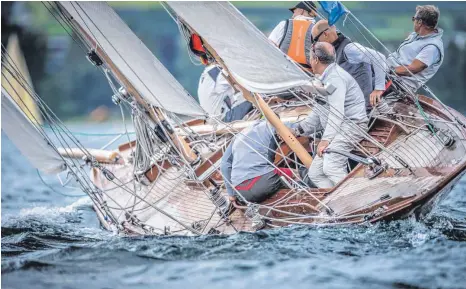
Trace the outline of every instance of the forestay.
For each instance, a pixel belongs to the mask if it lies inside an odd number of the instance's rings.
[[[151,104],[175,113],[192,116],[203,116],[206,114],[200,106],[158,60],[138,37],[131,30],[110,6],[104,2],[93,2],[81,1],[79,2],[60,2],[60,4],[74,19],[85,32],[88,36],[92,38],[114,63],[120,71],[132,84],[145,100]]]
[[[215,50],[225,63],[233,77],[243,86],[250,91],[258,93],[277,93],[295,87],[308,84],[310,80],[308,76],[292,61],[268,40],[263,33],[256,28],[247,18],[228,2],[208,2],[204,1],[182,2],[171,2],[166,2],[179,17],[187,23]]]
[[[20,151],[31,163],[36,168],[45,173],[58,173],[66,169],[65,162],[60,156],[48,143],[44,137],[31,122],[24,113],[14,101],[5,89],[2,88],[1,115],[2,125],[2,129]]]

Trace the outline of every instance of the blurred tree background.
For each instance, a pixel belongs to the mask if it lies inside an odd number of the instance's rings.
[[[9,35],[16,32],[28,65],[35,89],[52,109],[63,119],[67,119],[86,116],[95,108],[104,105],[113,111],[117,108],[111,102],[111,91],[104,76],[86,60],[85,54],[53,17],[41,2],[2,2],[2,45],[7,45]],[[195,65],[189,59],[184,42],[181,38],[177,26],[158,2],[109,2],[127,24],[191,94],[196,97],[198,80],[203,68]],[[440,27],[444,29],[445,60],[439,71],[428,84],[442,101],[466,113],[466,20],[464,16],[466,9],[466,2],[442,2],[428,2],[441,9]],[[427,4],[422,2],[345,2],[346,6],[393,52],[412,30],[411,18],[414,14],[416,5]],[[261,30],[268,35],[278,22],[290,16],[288,8],[296,2],[249,2],[232,2],[235,6]],[[353,39],[365,45],[370,45],[349,20],[344,23],[342,19],[336,26]],[[387,56],[386,51],[365,33],[372,45]]]

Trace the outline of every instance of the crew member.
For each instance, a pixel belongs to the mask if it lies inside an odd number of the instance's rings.
[[[317,6],[311,1],[305,1],[297,3],[297,5],[289,9],[293,14],[291,19],[282,21],[275,27],[269,36],[269,39],[281,49],[287,55],[305,68],[309,68],[307,61],[309,59],[308,50],[312,42],[312,37],[311,30],[317,15]]]
[[[198,96],[201,107],[212,116],[218,116],[225,122],[230,122],[243,119],[245,115],[253,109],[252,104],[248,101],[246,101],[240,92],[236,93],[232,86],[229,83],[222,74],[220,68],[214,64],[210,64],[205,69],[200,78],[198,89]]]
[[[212,116],[221,118],[224,122],[230,122],[243,119],[246,114],[250,112],[253,108],[252,104],[244,99],[244,98],[240,92],[236,93],[225,77],[222,75],[221,70],[207,54],[201,38],[196,34],[191,34],[189,46],[192,52],[199,57],[202,64],[207,66],[201,75],[198,88],[198,97],[201,107]]]
[[[326,97],[324,104],[314,108],[308,117],[298,124],[294,130],[300,134],[309,135],[316,131],[323,130],[323,134],[317,149],[317,153],[309,169],[309,178],[318,188],[331,188],[347,175],[346,167],[348,158],[339,154],[331,153],[324,153],[326,149],[332,149],[349,152],[353,149],[354,145],[363,139],[364,133],[367,129],[368,119],[366,114],[364,96],[358,84],[351,75],[335,63],[336,56],[334,47],[328,43],[320,42],[312,45],[310,63],[314,72],[320,76],[320,80],[326,84],[330,84],[336,88],[333,93]]]
[[[412,17],[414,31],[401,44],[396,51],[390,54],[387,59],[391,68],[397,75],[401,76],[401,79],[408,88],[415,92],[432,77],[436,74],[443,61],[444,55],[444,50],[442,38],[443,30],[437,27],[440,13],[438,8],[432,5],[425,5],[423,6],[417,6],[415,16]],[[375,102],[377,102],[381,99],[376,99]]]
[[[290,178],[292,174],[289,169],[278,169],[273,166],[275,156],[275,152],[278,147],[276,134],[276,130],[266,121],[259,121],[248,128],[244,130],[234,138],[226,150],[222,158],[221,165],[221,171],[224,179],[227,192],[230,197],[230,201],[236,201],[236,190],[249,202],[259,203],[274,195],[283,186],[279,176],[286,174]]]
[[[314,42],[320,41],[330,43],[334,46],[336,53],[336,63],[354,77],[362,91],[365,98],[366,110],[370,110],[372,106],[370,103],[370,98],[377,98],[379,100],[385,89],[385,81],[387,68],[385,56],[375,50],[365,47],[358,43],[353,42],[343,34],[337,31],[335,26],[329,26],[327,20],[320,20],[313,26],[312,33]]]

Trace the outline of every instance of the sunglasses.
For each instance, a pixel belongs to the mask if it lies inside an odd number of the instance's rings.
[[[313,44],[317,43],[319,39],[323,33],[330,29],[330,27],[327,28],[321,32],[314,38],[313,37],[312,44]]]
[[[412,20],[413,22],[417,20],[421,20],[421,18],[414,16],[413,15]]]

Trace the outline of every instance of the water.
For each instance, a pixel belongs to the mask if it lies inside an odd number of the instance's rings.
[[[49,187],[42,183],[36,171],[28,165],[2,132],[2,288],[178,288],[429,288],[466,288],[466,177],[432,211],[426,220],[418,221],[412,219],[366,226],[353,226],[334,228],[313,228],[302,226],[294,226],[256,233],[241,233],[231,236],[177,237],[147,237],[123,238],[101,230],[87,197],[75,196],[81,194],[79,190],[63,189],[55,178],[43,176]],[[107,141],[99,138],[95,144],[90,140],[83,140],[95,147]],[[78,126],[74,129],[89,131],[89,127]]]

